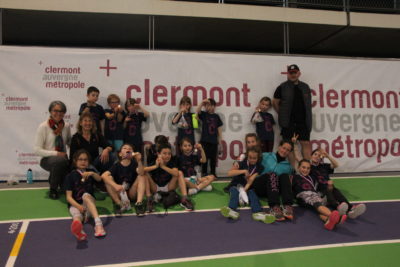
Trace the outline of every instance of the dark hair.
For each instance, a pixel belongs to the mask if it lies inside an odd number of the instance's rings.
[[[179,145],[180,146],[182,146],[184,142],[188,142],[189,143],[193,146],[192,140],[191,139],[187,137],[184,137],[180,140]]]
[[[179,105],[186,104],[186,103],[192,105],[192,103],[191,98],[187,96],[183,96],[180,101]]]
[[[259,148],[260,144],[260,140],[256,133],[247,133],[245,136],[245,143],[247,143],[247,139],[251,137],[255,138],[256,140],[256,144]]]
[[[88,87],[87,91],[87,95],[88,95],[93,92],[95,92],[100,93],[99,89],[93,86],[89,86],[91,87]]]
[[[208,98],[208,100],[211,106],[216,106],[216,101],[212,98]]]
[[[246,154],[246,158],[248,158],[248,154],[251,152],[257,153],[258,157],[257,162],[260,162],[262,158],[262,152],[260,148],[256,147],[251,147],[247,149]]]
[[[306,159],[303,159],[299,161],[298,166],[299,168],[303,162],[305,162],[311,165],[310,161]]]
[[[265,96],[261,98],[259,102],[261,103],[263,101],[267,101],[271,103],[271,99],[269,97]]]
[[[125,109],[128,113],[128,106],[131,105],[135,105],[137,103],[136,99],[132,98],[128,98],[125,103]]]
[[[131,147],[134,152],[135,150],[134,144],[133,146],[131,143],[124,143],[119,149],[117,153],[117,156],[120,162],[122,160],[121,156],[119,154],[122,150],[123,147],[126,146],[126,145]]]
[[[120,101],[120,99],[118,95],[114,94],[110,94],[107,98],[107,103],[110,104],[112,100],[113,99],[117,99],[119,103]]]
[[[156,136],[155,136],[154,140],[154,144],[168,144],[169,142],[168,137],[167,137],[164,135],[158,135]]]
[[[87,150],[83,149],[80,149],[76,151],[73,155],[72,160],[73,158],[73,164],[75,168],[76,166],[76,164],[78,159],[80,155],[85,154],[86,154],[88,158],[88,162],[90,163],[91,162],[91,158],[90,154]]]
[[[160,152],[164,149],[170,149],[171,151],[171,147],[169,143],[161,143],[163,144],[159,144],[157,148],[157,152],[160,153],[162,153]]]
[[[57,100],[53,101],[52,101],[49,106],[48,109],[49,112],[51,112],[53,108],[57,105],[59,105],[61,107],[61,111],[65,113],[66,113],[67,109],[65,104],[61,101]]]
[[[291,146],[291,150],[289,151],[293,151],[293,149],[294,145],[292,141],[284,139],[280,141],[279,146],[281,146],[287,143],[288,144]]]

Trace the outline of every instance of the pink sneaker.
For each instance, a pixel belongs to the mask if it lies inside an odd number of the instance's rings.
[[[324,226],[327,230],[333,230],[336,224],[339,222],[340,218],[339,212],[337,210],[333,210],[335,211],[332,211],[329,217]]]
[[[83,241],[87,239],[87,234],[83,231],[83,227],[82,222],[81,222],[77,220],[73,220],[73,221],[71,225],[71,231],[75,236],[78,240],[79,241]]]

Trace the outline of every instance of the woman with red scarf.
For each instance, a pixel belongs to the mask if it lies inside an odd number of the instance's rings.
[[[50,172],[49,177],[49,182],[50,186],[49,197],[52,199],[59,199],[58,189],[62,190],[65,176],[68,174],[69,168],[69,162],[66,150],[66,145],[69,146],[71,139],[70,125],[63,120],[66,111],[66,107],[64,103],[60,101],[54,101],[50,103],[48,110],[51,116],[45,121],[39,125],[36,135],[35,144],[35,152],[41,157],[40,166],[45,170]]]

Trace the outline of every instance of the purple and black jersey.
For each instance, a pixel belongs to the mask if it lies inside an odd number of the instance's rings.
[[[65,185],[66,192],[67,191],[72,191],[72,198],[81,205],[83,202],[82,195],[83,197],[84,193],[88,193],[93,196],[94,196],[94,178],[90,176],[83,182],[81,181],[82,177],[81,173],[77,170],[74,170],[66,176]],[[89,171],[93,171],[91,170],[86,170]],[[70,206],[70,204],[67,205]]]
[[[294,191],[296,195],[302,192],[307,191],[318,192],[319,185],[318,180],[315,176],[307,175],[309,176],[305,176],[297,174],[293,176],[293,191]]]
[[[273,126],[275,123],[273,116],[270,113],[266,112],[259,112],[259,113],[263,120],[262,122],[257,122],[256,125],[256,131],[257,135],[261,141],[273,141],[274,139],[274,135]]]
[[[315,165],[311,165],[310,175],[316,178],[320,184],[321,190],[325,190],[327,188],[327,184],[330,179],[330,174],[333,174],[335,169],[331,168],[331,164],[325,163],[321,163],[323,164]]]
[[[207,112],[201,111],[198,115],[199,119],[202,121],[202,125],[201,142],[209,143],[214,144],[218,144],[218,128],[222,126],[224,124],[223,123],[218,114],[215,113],[211,114]]]
[[[167,172],[160,167],[158,167],[158,168],[150,172],[150,174],[153,180],[157,185],[161,187],[165,186],[171,181],[172,177],[172,175]],[[175,162],[171,159],[166,165],[167,167],[172,169],[175,168],[176,168],[176,166]]]
[[[176,139],[178,145],[180,144],[181,140],[185,137],[189,138],[191,140],[192,144],[195,144],[195,138],[193,125],[192,118],[193,113],[189,112],[190,113],[186,113],[183,115],[185,120],[188,125],[188,128],[184,129],[185,128],[178,128],[178,134],[177,141]],[[177,115],[178,117],[180,113],[177,113],[174,115],[174,119]]]
[[[77,132],[72,136],[70,148],[71,162],[73,157],[74,153],[80,149],[84,149],[88,152],[89,152],[92,162],[93,161],[99,156],[99,149],[100,147],[104,149],[111,146],[104,137],[99,133],[91,134],[90,141],[88,142],[81,134]]]
[[[102,106],[98,104],[94,105],[96,106],[89,106],[89,111],[91,114],[96,124],[97,129],[100,133],[101,126],[100,125],[100,121],[105,119],[105,112]],[[82,104],[81,105],[79,111],[79,115],[81,115],[83,111],[87,106],[88,108],[88,104],[86,102]]]
[[[131,119],[130,121],[126,122],[126,126],[124,132],[124,142],[134,145],[135,152],[136,151],[141,151],[142,143],[143,145],[142,131],[141,126],[142,128],[142,122],[147,121],[145,117],[143,112],[137,112],[139,113],[135,113],[128,115]]]
[[[239,170],[248,170],[250,176],[256,173],[260,174],[263,170],[264,169],[260,162],[254,165],[251,165],[249,164],[247,159],[242,160],[244,161],[238,162],[239,166]],[[238,175],[232,178],[232,180],[229,185],[230,187],[232,186],[236,186],[240,184],[244,187],[247,183],[247,181],[244,174],[240,174],[242,175]]]
[[[124,135],[123,120],[121,122],[118,122],[117,118],[117,114],[111,109],[105,109],[105,113],[108,113],[113,114],[113,117],[109,120],[106,115],[105,119],[105,123],[104,134],[106,139],[109,140],[123,140]],[[125,118],[125,113],[123,110],[122,113],[123,119]]]
[[[136,161],[132,160],[131,159],[131,163],[127,166],[123,166],[120,162],[115,163],[109,170],[115,182],[116,183],[120,185],[124,182],[129,183],[127,184],[132,185],[135,181],[138,175],[137,170],[138,165]]]
[[[186,155],[182,154],[177,157],[177,165],[179,170],[183,172],[184,177],[196,176],[196,172],[195,167],[196,165],[200,165],[200,159],[201,155],[196,154]]]

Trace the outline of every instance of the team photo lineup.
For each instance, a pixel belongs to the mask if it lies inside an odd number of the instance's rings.
[[[176,139],[170,140],[166,135],[157,135],[151,144],[143,142],[142,127],[150,117],[150,111],[132,95],[126,101],[115,94],[108,94],[106,109],[97,103],[101,90],[91,85],[87,89],[87,98],[78,111],[67,111],[80,114],[75,134],[71,136],[71,127],[63,118],[68,109],[61,99],[52,101],[48,106],[49,118],[39,125],[35,139],[34,151],[40,158],[40,167],[49,172],[49,198],[55,200],[65,195],[72,220],[70,230],[78,241],[87,240],[87,235],[83,230],[83,224],[93,219],[95,237],[106,237],[106,231],[96,206],[95,191],[107,193],[113,203],[115,216],[119,216],[133,207],[138,217],[155,211],[155,204],[167,209],[178,204],[186,211],[195,211],[195,205],[190,196],[213,190],[213,182],[229,177],[228,185],[223,190],[229,195],[229,202],[220,209],[220,215],[234,221],[240,217],[240,207],[250,206],[252,219],[267,224],[295,219],[294,208],[312,208],[322,221],[321,227],[331,231],[349,219],[355,219],[366,211],[366,204],[352,204],[329,177],[339,165],[338,161],[321,147],[312,150],[310,135],[312,128],[312,93],[308,84],[300,80],[301,73],[298,64],[287,65],[287,80],[276,87],[274,94],[260,99],[251,117],[252,127],[244,137],[245,152],[237,157],[226,174],[217,176],[218,158],[224,137],[222,131],[223,121],[217,113],[217,102],[212,98],[200,99],[195,108],[190,97],[183,95],[179,101],[178,110],[169,123],[178,128]],[[269,208],[263,208],[259,198],[267,200]],[[201,130],[201,138],[195,141],[195,130]],[[274,127],[279,133],[280,140],[275,140]],[[278,116],[276,122],[270,110],[274,109]],[[274,152],[275,141],[280,143]]]

